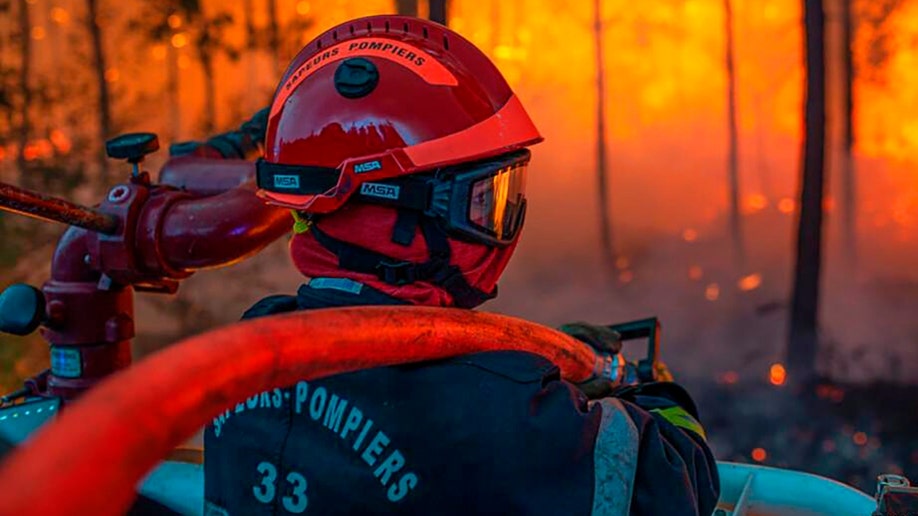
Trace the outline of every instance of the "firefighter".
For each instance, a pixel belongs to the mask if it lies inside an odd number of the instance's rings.
[[[711,515],[719,492],[716,468],[690,397],[673,383],[638,386],[613,396],[601,385],[573,385],[560,379],[558,367],[538,356],[519,352],[488,352],[417,365],[369,369],[272,390],[242,401],[207,429],[205,436],[205,493],[207,514],[500,514]],[[373,305],[420,305],[471,309],[496,296],[497,283],[519,239],[527,208],[525,189],[530,151],[542,138],[517,97],[488,58],[464,38],[442,26],[415,18],[379,16],[354,20],[325,32],[302,50],[285,73],[267,115],[264,155],[256,164],[259,194],[269,203],[290,209],[295,219],[290,251],[294,263],[307,279],[294,295],[275,295],[257,302],[243,318],[309,309]],[[615,332],[580,324],[565,328],[573,335],[600,349],[617,346]]]

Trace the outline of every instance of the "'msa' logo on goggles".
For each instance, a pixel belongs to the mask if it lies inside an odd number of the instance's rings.
[[[274,188],[287,189],[297,189],[300,187],[300,183],[299,176],[293,175],[273,175],[273,184]]]
[[[354,165],[354,172],[358,174],[382,169],[381,162],[377,160],[358,164]]]
[[[361,187],[360,193],[365,196],[397,200],[399,199],[400,187],[396,186],[377,183],[363,183]]]

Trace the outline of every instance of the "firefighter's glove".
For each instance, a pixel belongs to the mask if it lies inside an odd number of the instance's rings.
[[[617,398],[630,402],[653,414],[656,418],[661,418],[682,429],[693,432],[703,439],[706,439],[706,434],[701,424],[697,407],[693,399],[683,387],[670,381],[659,381],[648,383],[624,386],[615,389],[612,395]]]
[[[605,326],[593,325],[581,322],[576,322],[559,326],[560,331],[585,343],[602,355],[615,355],[619,353],[622,346],[621,337],[619,333]],[[608,396],[617,385],[608,378],[593,378],[577,385],[590,399],[598,399]]]
[[[170,145],[170,157],[192,155],[223,159],[246,159],[261,154],[261,148],[264,142],[269,108],[264,108],[256,113],[236,130],[219,134],[210,138],[206,142],[194,141],[178,142]]]
[[[613,355],[621,351],[622,343],[620,334],[606,326],[594,325],[582,322],[576,322],[563,325],[559,327],[560,331],[589,345],[596,350],[602,353]]]
[[[269,112],[271,107],[266,107],[256,113],[240,127],[240,131],[248,135],[252,141],[259,145],[262,145],[265,139]]]

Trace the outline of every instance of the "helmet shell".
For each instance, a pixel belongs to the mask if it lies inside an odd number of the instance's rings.
[[[271,163],[336,168],[349,160],[392,151],[391,160],[382,160],[384,167],[395,162],[397,172],[385,171],[366,175],[367,181],[422,171],[426,162],[428,169],[497,155],[537,143],[541,137],[503,77],[490,60],[470,42],[447,28],[425,20],[396,16],[375,16],[355,20],[332,28],[315,39],[298,54],[287,70],[275,94],[267,127],[265,160]],[[378,70],[378,83],[367,93],[356,97],[339,92],[335,82],[336,70],[352,58],[366,59]],[[262,192],[266,198],[291,207],[297,207],[297,196]],[[412,154],[412,147],[431,142],[444,145],[421,145],[423,152]],[[342,194],[349,195],[357,184],[350,184]],[[350,171],[358,178],[361,169]]]

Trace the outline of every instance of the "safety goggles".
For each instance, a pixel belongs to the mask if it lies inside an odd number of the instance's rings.
[[[256,163],[258,194],[270,203],[312,214],[330,213],[340,208],[353,195],[362,190],[364,184],[406,177],[462,163],[466,163],[492,155],[496,152],[506,152],[536,144],[543,140],[517,98],[512,95],[503,107],[492,116],[466,129],[443,137],[389,150],[376,154],[349,158],[334,168],[330,167],[275,163],[262,159]]]
[[[528,165],[531,153],[527,150],[521,150],[484,161],[441,169],[434,173],[417,175],[396,179],[362,184],[356,197],[362,201],[419,211],[442,222],[446,231],[480,242],[496,246],[508,245],[514,241],[524,221],[526,207],[525,188]]]

